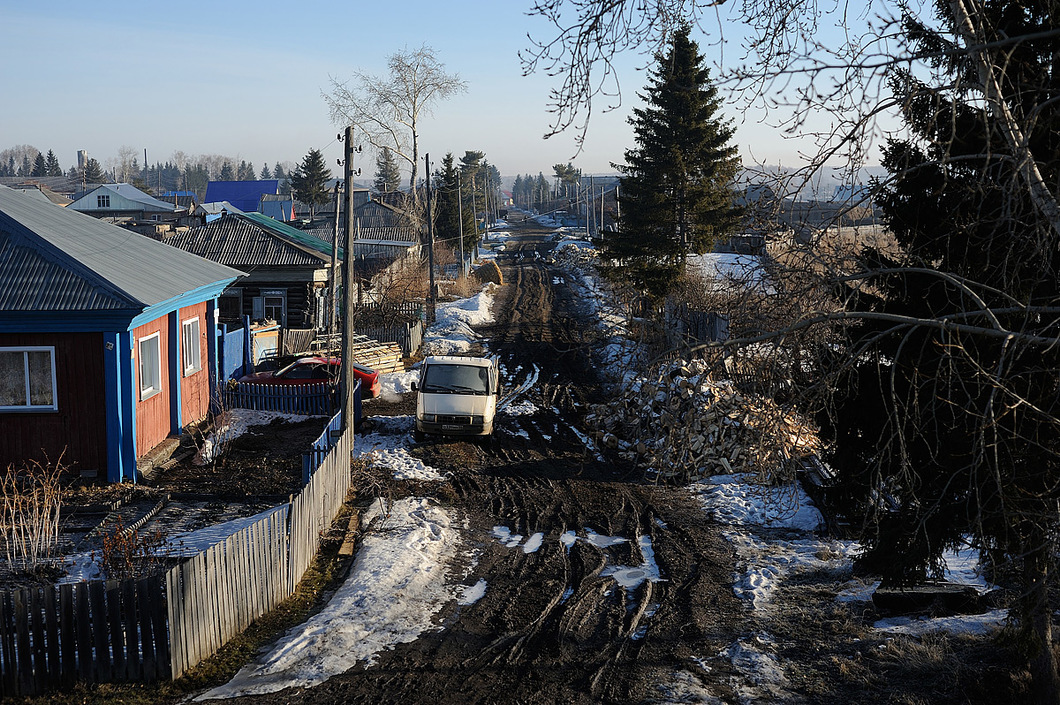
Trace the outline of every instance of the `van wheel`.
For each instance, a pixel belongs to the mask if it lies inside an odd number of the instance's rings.
[[[415,442],[420,443],[424,442],[426,438],[426,434],[416,427],[413,432],[413,437]]]

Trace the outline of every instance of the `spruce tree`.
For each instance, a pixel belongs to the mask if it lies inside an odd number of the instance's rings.
[[[607,273],[618,280],[628,281],[651,297],[662,297],[679,281],[688,254],[702,253],[737,229],[740,211],[733,205],[732,186],[740,165],[737,148],[730,143],[735,130],[718,114],[723,103],[711,81],[696,43],[689,38],[690,26],[679,27],[666,48],[658,53],[644,96],[645,108],[636,108],[630,122],[634,129],[636,146],[625,151],[625,164],[614,165],[622,174],[622,214],[619,233],[604,241],[602,256],[613,263]]]
[[[462,232],[464,240],[463,245],[465,253],[470,253],[477,243],[474,218],[472,211],[468,189],[461,185],[461,175],[455,166],[453,154],[448,152],[442,161],[440,170],[435,174],[436,183],[435,194],[435,224],[436,238],[452,245],[455,251],[459,251],[459,239]],[[463,228],[460,221],[461,211],[463,216]],[[459,200],[462,195],[464,202],[462,207]]]
[[[849,292],[858,310],[873,316],[860,324],[850,345],[857,357],[840,361],[852,368],[851,390],[824,421],[834,441],[832,463],[843,470],[849,490],[879,521],[863,539],[868,565],[882,572],[885,582],[902,585],[940,575],[944,551],[969,543],[1003,565],[1002,573],[1015,581],[1013,613],[1040,701],[1057,702],[1060,684],[1051,645],[1060,531],[1060,354],[1055,343],[1058,321],[1050,311],[1060,299],[1060,238],[1048,216],[1041,211],[1020,171],[1028,150],[1047,184],[1060,183],[1060,75],[1055,71],[1056,39],[1040,31],[1055,24],[1054,7],[1044,2],[981,4],[974,21],[984,36],[969,42],[967,21],[952,14],[963,3],[936,3],[937,26],[906,16],[904,26],[911,53],[933,57],[933,71],[896,70],[890,83],[911,137],[888,141],[883,162],[893,178],[878,203],[899,247],[864,252],[861,270],[888,272],[871,280],[873,293]],[[1001,95],[989,96],[977,76],[985,63],[997,81]],[[1026,141],[1015,145],[1006,136],[1005,121],[1020,118]],[[885,488],[889,507],[878,507],[879,489]],[[989,101],[997,97],[1008,111],[992,110]],[[894,315],[899,324],[880,318]]]
[[[33,165],[32,170],[30,175],[36,177],[42,177],[47,175],[47,165],[44,155],[38,152]]]
[[[260,180],[270,180],[274,178],[267,163],[265,163],[262,168],[260,174]]]
[[[331,177],[331,171],[326,167],[321,150],[310,149],[300,164],[290,176],[292,193],[296,199],[310,206],[311,218],[315,215],[315,207],[326,205],[329,199],[326,183]]]
[[[231,181],[235,180],[235,174],[230,163],[226,160],[223,164],[219,176],[219,181]]]
[[[45,160],[46,166],[46,175],[55,177],[56,176],[60,177],[63,176],[63,171],[56,156],[50,148]]]
[[[375,178],[373,185],[377,191],[385,193],[397,190],[400,184],[401,178],[400,170],[395,160],[392,152],[388,147],[384,147],[377,156]]]
[[[104,182],[104,174],[98,160],[92,158],[88,158],[85,164],[84,173],[84,180],[85,184],[99,184]]]

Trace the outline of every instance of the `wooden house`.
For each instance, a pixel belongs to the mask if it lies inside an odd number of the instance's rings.
[[[0,187],[0,465],[61,460],[87,476],[104,474],[109,481],[137,480],[137,461],[171,435],[206,416],[216,381],[215,311],[217,298],[241,273],[91,217]]]
[[[327,288],[331,266],[332,246],[313,235],[258,213],[228,213],[222,217],[167,239],[167,244],[208,259],[247,272],[247,276],[226,291],[220,301],[220,321],[236,323],[249,315],[253,321],[272,321],[286,328],[321,328],[326,326]]]

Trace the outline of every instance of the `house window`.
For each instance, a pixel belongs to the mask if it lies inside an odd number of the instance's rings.
[[[183,373],[185,377],[201,370],[200,321],[198,317],[182,321],[182,339]]]
[[[140,399],[145,400],[156,395],[161,392],[161,363],[160,334],[157,332],[138,341],[138,356],[140,376]]]
[[[264,306],[264,315],[265,319],[274,321],[283,324],[285,320],[285,297],[281,296],[265,296],[263,304]]]
[[[102,194],[97,196],[97,207],[102,209],[106,208],[110,208],[110,194]]]
[[[0,412],[21,411],[57,411],[54,346],[34,346],[32,347],[0,347]]]
[[[238,321],[242,319],[243,311],[242,289],[232,289],[225,292],[218,300],[219,319],[226,322],[233,321]]]

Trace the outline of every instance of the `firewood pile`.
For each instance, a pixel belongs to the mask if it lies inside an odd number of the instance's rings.
[[[626,388],[617,401],[592,406],[586,420],[593,438],[600,447],[617,452],[620,457],[637,463],[662,480],[687,482],[718,474],[753,473],[763,482],[792,478],[802,459],[821,450],[816,429],[795,413],[781,408],[769,398],[739,391],[731,381],[712,379],[703,360],[670,362],[650,379],[641,379]]]
[[[598,257],[597,252],[594,248],[581,247],[573,243],[564,243],[554,249],[551,258],[552,263],[570,269],[582,271],[589,271],[595,266]]]

